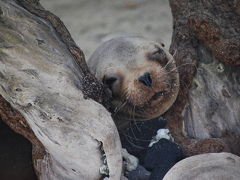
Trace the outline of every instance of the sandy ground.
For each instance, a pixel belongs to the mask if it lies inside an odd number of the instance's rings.
[[[87,60],[91,54],[104,39],[104,38],[110,34],[116,36],[120,34],[139,34],[154,40],[162,40],[168,49],[171,41],[172,27],[172,18],[168,0],[41,0],[41,2],[44,7],[60,17],[69,30],[76,43],[82,48]]]

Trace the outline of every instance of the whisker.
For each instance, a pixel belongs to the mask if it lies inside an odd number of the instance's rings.
[[[115,114],[117,114],[127,103],[127,101],[124,101],[124,102],[120,104],[120,105],[115,108],[114,113]]]
[[[130,140],[129,138],[133,138],[129,136],[128,136],[125,134],[123,135],[128,137],[126,138],[129,143],[133,146],[140,149],[145,149],[141,146],[137,145]]]
[[[140,130],[140,129],[137,124],[137,122],[135,118],[135,111],[136,113],[135,106],[136,108],[135,104],[133,110],[134,110],[133,114],[134,112],[134,120],[133,118],[134,124],[138,130],[139,132]]]
[[[175,57],[177,54],[178,50],[175,50],[172,56],[175,58]]]
[[[127,100],[125,100],[125,101],[121,103],[115,108],[114,113],[115,114],[116,114],[127,104]],[[128,93],[127,95],[128,92],[124,89],[122,96],[124,99],[128,99]]]
[[[167,73],[168,74],[173,72],[177,70],[181,67],[188,65],[194,65],[194,66],[196,69],[197,71],[197,66],[193,63],[186,63],[184,64],[180,64],[182,65],[178,66]]]
[[[174,62],[175,58],[176,54],[177,56],[177,51],[176,49],[173,55],[172,54],[173,58],[169,61],[168,62],[164,67],[163,69],[166,69],[169,64],[173,62]]]
[[[131,125],[129,126],[132,133],[134,137],[134,139],[137,139],[133,130],[132,126]]]
[[[140,141],[148,142],[152,141],[150,140],[144,139],[134,138],[129,135],[128,135],[124,133],[124,136],[129,137],[127,138]]]

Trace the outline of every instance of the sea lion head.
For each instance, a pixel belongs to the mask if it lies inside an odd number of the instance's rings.
[[[99,46],[90,58],[88,62],[89,67],[92,73],[100,80],[111,90],[113,99],[112,103],[113,117],[118,127],[132,120],[148,120],[157,117],[166,112],[176,99],[179,88],[179,77],[173,56],[164,48],[162,43],[155,42],[138,36],[124,36],[122,37],[114,38],[106,42]]]

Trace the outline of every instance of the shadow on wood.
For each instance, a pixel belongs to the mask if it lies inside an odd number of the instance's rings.
[[[32,155],[32,150],[31,143],[25,138],[19,134],[16,133],[12,130],[0,120],[0,140],[1,144],[0,153],[0,179],[3,180],[9,180],[13,179],[22,180],[37,180],[37,178],[34,171],[31,153]]]

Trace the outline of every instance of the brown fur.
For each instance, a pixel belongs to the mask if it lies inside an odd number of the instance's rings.
[[[173,57],[170,54],[161,44],[146,39],[141,37],[125,36],[127,37],[119,37],[106,42],[95,51],[88,62],[90,69],[98,79],[109,85],[110,79],[113,82],[110,87],[113,95],[113,117],[119,127],[131,120],[146,120],[154,118],[164,113],[173,103],[177,97],[179,86],[179,78]],[[140,82],[138,78],[144,75],[146,72],[150,74],[151,80],[151,87],[149,87]],[[110,78],[115,78],[115,82]]]

